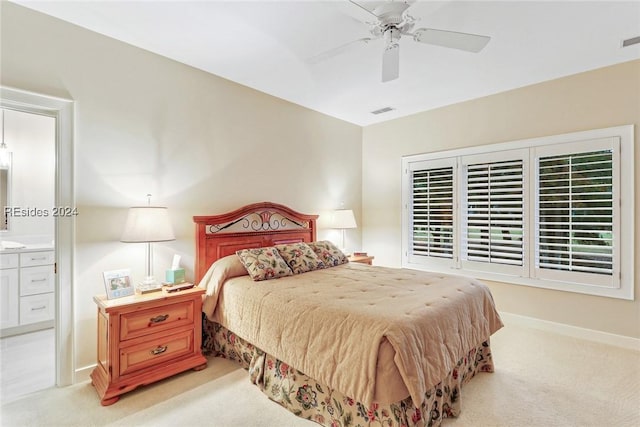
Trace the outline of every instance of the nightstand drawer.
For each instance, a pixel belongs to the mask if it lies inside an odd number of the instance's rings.
[[[121,315],[121,319],[120,340],[125,340],[169,329],[186,325],[193,325],[194,321],[194,300],[179,302],[137,312],[125,313]]]
[[[120,348],[120,375],[125,375],[163,362],[180,356],[189,354],[194,351],[193,344],[193,337],[194,331],[191,329],[175,334],[128,347]]]

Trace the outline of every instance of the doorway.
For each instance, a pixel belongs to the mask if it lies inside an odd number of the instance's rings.
[[[74,382],[73,311],[73,273],[75,216],[54,216],[54,302],[54,314],[55,385],[60,386],[70,385]],[[5,109],[49,117],[55,119],[55,133],[54,204],[53,208],[75,208],[73,165],[73,102],[67,99],[57,98],[12,88],[0,87],[0,106]]]
[[[3,403],[55,385],[55,265],[54,218],[52,208],[55,204],[55,155],[56,121],[54,117],[10,109],[1,108],[0,190],[0,209],[3,215],[0,225],[0,276],[2,297],[0,301],[0,374],[1,382],[0,393]]]

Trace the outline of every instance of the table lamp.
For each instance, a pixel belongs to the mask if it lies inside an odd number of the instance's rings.
[[[120,241],[128,243],[146,243],[146,277],[139,287],[149,289],[161,290],[161,283],[156,282],[153,273],[153,250],[152,243],[157,242],[171,241],[175,239],[167,209],[166,207],[146,206],[141,207],[133,207],[129,208],[128,214],[124,230]]]
[[[345,233],[346,229],[357,228],[357,224],[354,215],[353,211],[349,209],[340,209],[332,212],[332,215],[329,224],[328,228],[339,229],[342,231],[342,240],[341,249],[346,255],[345,240]]]

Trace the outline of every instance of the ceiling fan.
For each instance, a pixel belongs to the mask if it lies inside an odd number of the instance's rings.
[[[369,9],[353,0],[347,0],[352,4],[366,12],[372,21],[366,19],[364,23],[370,26],[369,31],[373,36],[355,40],[309,58],[306,62],[317,63],[337,55],[360,44],[367,44],[375,40],[383,39],[385,45],[382,57],[382,83],[399,78],[399,41],[402,36],[411,36],[417,42],[435,45],[477,53],[483,49],[490,40],[489,36],[480,35],[428,28],[420,28],[413,30],[416,19],[407,13],[408,8],[417,0],[386,1],[378,3],[373,9]]]

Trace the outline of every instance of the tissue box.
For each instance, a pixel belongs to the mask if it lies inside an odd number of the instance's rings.
[[[185,282],[185,271],[182,267],[177,269],[172,269],[166,270],[166,276],[165,278],[167,283],[176,284],[182,283]]]

